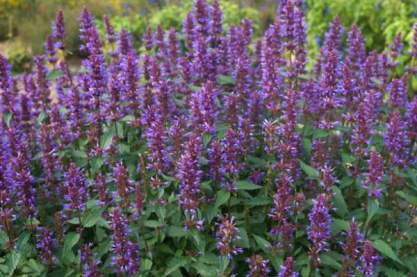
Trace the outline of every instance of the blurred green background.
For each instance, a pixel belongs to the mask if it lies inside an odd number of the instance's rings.
[[[191,8],[193,0],[42,0],[0,0],[0,52],[8,57],[15,71],[20,71],[28,69],[32,55],[41,53],[43,49],[43,43],[50,30],[50,25],[58,9],[64,10],[67,30],[67,38],[66,45],[71,57],[76,60],[78,56],[78,17],[83,6],[87,6],[96,17],[100,29],[104,30],[100,19],[104,14],[108,15],[116,29],[125,28],[133,34],[138,48],[146,26],[154,28],[160,24],[165,28],[174,27],[181,30],[183,17]],[[412,34],[411,27],[417,20],[417,0],[305,0],[307,21],[309,29],[308,35],[309,41],[309,54],[312,59],[318,51],[323,37],[330,21],[338,15],[346,28],[356,23],[364,33],[368,49],[383,50],[393,39],[397,33],[401,33],[406,42],[410,42]],[[261,35],[267,26],[273,21],[278,0],[222,0],[221,3],[225,16],[226,27],[238,23],[244,18],[250,18],[253,22],[256,37]]]

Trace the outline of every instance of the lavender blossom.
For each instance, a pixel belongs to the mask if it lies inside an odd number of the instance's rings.
[[[270,270],[269,265],[269,261],[264,259],[261,255],[254,255],[252,256],[246,260],[249,265],[249,273],[245,276],[250,277],[265,277],[269,276]]]
[[[54,47],[61,50],[64,50],[65,29],[64,15],[62,10],[59,10],[57,14],[55,20],[52,25],[52,37],[55,42],[55,43]]]
[[[86,244],[82,245],[80,251],[81,263],[83,266],[83,277],[98,277],[102,276],[98,268],[99,263],[100,263],[94,256],[91,249],[92,245],[91,242],[90,244]]]
[[[44,45],[46,56],[48,57],[48,61],[49,63],[54,64],[57,62],[56,51],[54,43],[53,38],[52,36],[48,36],[45,42],[45,47]]]
[[[219,0],[214,0],[212,6],[211,18],[210,25],[210,32],[209,30],[211,43],[214,45],[218,45],[220,42],[220,38],[223,31],[223,13],[220,7],[220,5]]]
[[[106,32],[106,36],[108,43],[113,44],[116,42],[116,35],[114,31],[114,29],[111,23],[110,22],[109,17],[106,15],[104,15],[103,18],[103,20]]]
[[[401,115],[398,111],[393,111],[390,115],[386,127],[386,131],[384,137],[385,145],[388,152],[391,158],[391,162],[396,166],[402,167],[407,166],[409,157],[408,156],[408,147],[410,142],[406,132],[406,125]]]
[[[382,156],[377,152],[373,150],[370,154],[370,159],[368,163],[368,170],[369,172],[366,180],[364,184],[365,189],[369,190],[368,191],[368,196],[372,198],[381,198],[381,190],[378,186],[383,182],[384,174],[384,160]]]
[[[330,229],[332,220],[327,205],[327,199],[326,194],[320,194],[313,201],[313,207],[308,216],[310,222],[310,226],[308,228],[308,237],[312,244],[310,250],[310,256],[314,265],[316,267],[320,264],[320,260],[319,256],[320,252],[327,251],[328,245],[328,241],[331,236]]]
[[[377,264],[380,260],[380,258],[377,254],[371,242],[367,240],[364,242],[362,254],[360,258],[361,266],[360,265],[360,270],[364,275],[366,277],[370,277],[374,276],[375,272],[375,268]]]
[[[131,181],[130,181],[128,172],[126,168],[120,161],[119,163],[117,163],[113,170],[113,175],[116,186],[117,194],[116,196],[119,197],[122,202],[123,207],[125,207],[129,206],[129,199],[128,197],[133,188],[132,187]]]
[[[143,39],[145,47],[146,50],[148,51],[152,50],[153,46],[153,36],[152,31],[150,27],[149,27],[147,28],[146,28]]]
[[[110,202],[105,176],[101,174],[100,174],[96,176],[96,178],[94,184],[95,191],[97,192],[99,200],[98,201],[98,205],[102,207],[103,207],[109,204]]]
[[[389,84],[387,89],[389,93],[389,102],[392,107],[402,109],[406,107],[407,99],[407,87],[406,83],[407,81],[404,77],[400,79],[395,79]]]
[[[217,111],[216,101],[217,95],[214,89],[214,85],[212,82],[208,81],[199,92],[194,93],[191,99],[191,109],[193,125],[196,130],[200,130],[207,133],[212,134],[215,130],[215,126]]]
[[[222,142],[221,141],[222,147],[222,157],[224,173],[228,178],[232,179],[237,177],[240,172],[242,168],[242,163],[240,162],[242,147],[241,140],[238,133],[232,129],[228,129]],[[231,184],[226,185],[226,189],[230,190],[234,190],[234,186],[235,185]]]
[[[77,216],[84,211],[86,207],[86,203],[88,198],[87,186],[85,178],[82,173],[80,169],[73,163],[71,163],[65,176],[66,182],[66,193],[64,197],[66,203],[63,208],[69,212],[74,211],[78,213]]]
[[[280,247],[287,250],[291,248],[295,227],[291,221],[291,217],[293,214],[293,197],[291,188],[292,178],[286,175],[279,178],[277,186],[277,190],[274,196],[273,201],[273,206],[269,214],[269,216],[273,222],[274,227],[270,230],[271,234],[279,238],[278,242]]]
[[[40,257],[43,263],[49,266],[52,266],[56,264],[57,260],[56,256],[53,253],[54,249],[57,245],[57,241],[54,239],[53,234],[50,230],[44,227],[38,227],[37,229],[36,240],[37,240],[36,247],[38,249]]]
[[[217,228],[216,235],[217,244],[217,248],[221,255],[226,257],[230,259],[234,256],[239,254],[243,252],[241,248],[234,246],[235,242],[240,239],[239,234],[239,230],[236,226],[234,217],[229,217],[220,215],[218,221],[216,224]]]
[[[4,56],[0,55],[0,84],[1,102],[0,111],[4,113],[9,113],[13,111],[13,105],[15,101],[13,91],[13,81],[11,69],[11,65],[9,64],[7,60]]]
[[[287,257],[283,265],[281,265],[281,268],[278,274],[278,277],[298,277],[299,275],[294,269],[294,261],[293,257]]]
[[[352,271],[361,254],[360,252],[363,242],[363,235],[359,232],[357,224],[353,218],[350,224],[349,230],[347,230],[345,242],[342,247],[344,254],[344,258],[342,267],[343,269],[343,273],[347,276],[354,276]]]
[[[202,148],[201,150],[202,144],[201,137],[197,135],[192,135],[188,142],[184,152],[180,158],[178,162],[177,169],[178,167],[177,178],[179,179],[180,183],[179,202],[182,209],[184,210],[185,214],[193,219],[197,215],[197,210],[200,204],[200,184],[202,176],[202,172],[199,166],[199,159],[201,154]]]
[[[110,216],[111,220],[112,238],[113,242],[112,247],[113,253],[113,257],[112,262],[115,267],[116,272],[119,274],[123,274],[134,275],[139,269],[139,250],[138,246],[129,239],[131,232],[129,228],[127,219],[126,218],[119,207],[115,207]]]

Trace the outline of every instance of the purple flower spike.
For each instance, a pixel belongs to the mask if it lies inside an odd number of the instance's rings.
[[[354,276],[352,271],[361,254],[360,250],[363,244],[363,236],[360,232],[357,224],[354,219],[350,222],[350,226],[346,234],[346,238],[344,243],[342,246],[344,254],[343,266],[343,270],[344,276]]]
[[[360,257],[361,267],[360,265],[360,270],[364,275],[366,277],[373,277],[375,273],[375,268],[378,263],[380,260],[380,258],[376,252],[371,242],[367,240],[364,243],[363,247],[362,256]]]
[[[294,269],[294,261],[293,257],[287,257],[283,265],[281,265],[281,269],[278,274],[278,277],[298,277],[299,275]]]
[[[15,102],[13,91],[13,81],[11,69],[12,69],[6,58],[0,54],[0,86],[1,100],[1,104],[0,111],[5,112],[12,112],[13,110],[13,106]]]
[[[368,196],[372,198],[379,198],[383,195],[381,195],[381,191],[382,190],[377,187],[383,182],[384,174],[384,160],[382,156],[377,152],[373,150],[370,154],[370,159],[368,163],[368,168],[369,172],[366,180],[364,186],[368,191]]]
[[[126,218],[119,207],[116,207],[112,212],[110,216],[111,220],[112,237],[113,241],[112,247],[113,251],[113,264],[115,267],[117,273],[122,274],[134,275],[139,269],[139,249],[136,244],[129,240],[129,237],[131,232],[129,228],[127,219]]]
[[[385,144],[387,150],[391,157],[391,162],[396,166],[403,167],[407,166],[409,157],[409,153],[408,148],[410,143],[409,139],[407,135],[406,123],[403,119],[399,111],[393,111],[390,115],[386,127],[386,131],[384,136]]]
[[[399,79],[395,79],[389,84],[387,89],[389,93],[389,101],[390,105],[394,108],[404,109],[406,107],[407,99],[407,79],[403,77],[403,78]]]
[[[62,10],[59,10],[57,14],[54,22],[52,25],[52,37],[55,41],[55,45],[54,45],[57,49],[64,50],[65,29],[64,15]]]
[[[67,203],[64,206],[65,210],[70,211],[68,212],[74,211],[78,213],[82,213],[86,207],[86,203],[88,198],[87,185],[85,178],[80,169],[76,167],[75,163],[71,163],[67,172],[65,176],[66,178],[66,190],[65,199]]]
[[[106,36],[108,43],[113,44],[116,42],[116,35],[114,31],[114,29],[111,23],[110,22],[109,18],[106,14],[104,17],[103,15],[103,20],[105,27],[106,32]]]
[[[269,276],[270,270],[269,265],[269,261],[264,259],[261,255],[254,255],[252,256],[246,260],[249,265],[249,272],[246,277],[265,277]]]
[[[214,84],[209,81],[203,87],[200,91],[193,94],[191,101],[191,106],[192,118],[193,124],[196,129],[210,134],[215,131],[215,124],[217,112],[216,100],[217,96],[214,88]]]
[[[235,241],[240,240],[239,234],[239,230],[236,226],[234,217],[220,216],[217,224],[216,222],[217,227],[216,236],[217,244],[217,248],[222,256],[226,256],[229,260],[234,256],[239,254],[243,252],[241,248],[234,246]]]
[[[202,171],[200,170],[199,161],[202,149],[202,143],[200,135],[192,135],[185,148],[185,151],[178,161],[178,169],[177,176],[180,181],[179,203],[181,207],[184,211],[186,215],[192,218],[196,216],[198,208],[200,204],[200,184],[202,176]]]
[[[57,61],[56,53],[56,49],[54,43],[53,38],[52,36],[48,36],[45,42],[45,54],[46,54],[48,58],[48,62],[52,64],[55,64]]]
[[[223,13],[220,7],[220,5],[219,0],[215,0],[212,5],[212,14],[210,24],[210,39],[212,44],[217,46],[220,42],[220,38],[223,31]]]
[[[320,252],[327,251],[328,241],[331,236],[330,229],[332,220],[327,205],[327,198],[326,194],[320,194],[313,201],[313,207],[308,216],[310,223],[308,230],[308,237],[312,244],[310,250],[310,256],[316,268],[320,265],[320,260],[319,256]]]
[[[57,246],[57,241],[53,238],[53,234],[49,229],[42,227],[38,227],[36,237],[37,241],[36,246],[39,252],[41,259],[43,263],[49,266],[53,266],[57,262],[57,258],[56,257],[53,253],[54,248]]]
[[[113,170],[113,175],[115,182],[117,190],[117,196],[120,197],[120,198],[123,203],[123,207],[127,207],[129,205],[129,201],[128,197],[133,188],[131,182],[129,178],[129,175],[127,170],[121,162],[118,162]]]
[[[83,277],[98,277],[102,276],[102,275],[99,270],[98,266],[100,262],[96,260],[91,249],[92,245],[91,243],[89,244],[85,244],[81,246],[80,252],[81,262],[83,266]]]

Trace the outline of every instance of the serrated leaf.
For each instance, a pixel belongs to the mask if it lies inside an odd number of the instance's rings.
[[[141,270],[146,272],[147,271],[151,270],[153,264],[151,260],[149,259],[142,259],[141,262],[141,267],[140,265]]]
[[[62,252],[62,256],[63,260],[69,263],[73,262],[75,259],[74,253],[73,253],[72,249],[78,242],[80,238],[80,235],[77,233],[71,232],[66,235],[64,241],[64,246]]]
[[[100,139],[100,147],[103,149],[107,149],[112,143],[114,135],[114,132],[111,130],[109,130],[102,135]]]
[[[245,228],[238,228],[239,230],[239,234],[240,238],[237,243],[238,243],[238,245],[244,248],[250,248],[249,238]]]
[[[323,254],[319,256],[321,257],[320,258],[321,262],[323,265],[331,267],[337,270],[340,270],[342,267],[340,263],[335,259],[333,255],[329,254]]]
[[[14,273],[21,258],[21,254],[15,251],[12,251],[8,256],[7,254],[7,259],[8,275],[6,276],[10,277],[14,276]]]
[[[347,231],[349,228],[349,222],[344,220],[338,219],[333,219],[332,224],[332,234],[335,235],[342,231]]]
[[[177,226],[169,226],[167,231],[168,235],[168,236],[173,237],[183,237],[187,236],[187,232],[185,231],[183,227]]]
[[[383,255],[401,264],[403,264],[396,254],[392,249],[390,245],[389,245],[385,242],[381,240],[377,240],[373,242],[373,245],[375,249],[376,249]]]
[[[163,226],[164,224],[156,220],[148,220],[147,221],[146,220],[144,224],[146,227],[153,228],[159,228]]]
[[[271,243],[265,239],[257,235],[252,235],[254,238],[257,244],[264,252],[268,252],[268,251],[271,247]]]
[[[230,192],[224,191],[225,190],[221,190],[216,193],[216,198],[215,207],[217,208],[221,206],[226,203],[227,203],[230,197]]]
[[[417,206],[417,197],[416,197],[412,195],[404,193],[406,192],[401,191],[397,191],[396,194],[402,198],[404,199],[411,204],[415,206]]]
[[[313,179],[318,179],[320,175],[319,174],[318,170],[317,170],[309,165],[300,160],[299,159],[300,166],[304,173],[308,175],[307,176]]]
[[[334,195],[334,204],[336,208],[336,213],[340,216],[342,217],[348,214],[348,209],[345,200],[341,191],[338,187],[334,186],[332,188]]]
[[[87,211],[82,219],[82,225],[87,228],[89,228],[97,224],[97,223],[101,218],[102,211],[101,210],[102,209],[97,209],[94,209]]]
[[[60,70],[54,70],[50,71],[47,75],[47,80],[53,81],[58,79],[63,76],[64,76],[64,73]]]
[[[250,206],[254,207],[257,206],[262,206],[271,204],[272,200],[271,198],[267,196],[262,195],[250,199],[245,202],[246,203]]]
[[[236,182],[236,186],[237,190],[254,190],[261,189],[262,187],[258,185],[257,185],[252,182],[248,180],[241,180]]]
[[[220,75],[218,79],[218,83],[221,85],[233,85],[234,83],[234,81],[232,77],[227,75]]]
[[[184,257],[174,257],[168,262],[167,269],[164,274],[164,277],[169,276],[174,272],[180,268],[188,263],[186,258]]]

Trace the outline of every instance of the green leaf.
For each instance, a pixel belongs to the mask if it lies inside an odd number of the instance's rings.
[[[183,227],[177,226],[169,226],[167,232],[169,237],[183,237],[187,236],[187,232],[185,231]]]
[[[334,186],[333,185],[332,189],[334,193],[334,204],[336,208],[336,213],[340,216],[342,217],[348,214],[348,209],[345,200],[341,191],[338,187]]]
[[[53,81],[58,79],[63,76],[64,76],[64,73],[60,70],[54,70],[50,71],[47,75],[47,80]]]
[[[153,264],[151,260],[146,258],[141,260],[141,265],[140,267],[141,271],[146,271],[144,272],[151,270]]]
[[[21,258],[21,254],[15,251],[12,251],[8,256],[7,254],[7,259],[8,275],[6,276],[10,277],[15,276],[14,273]]]
[[[345,221],[346,220],[337,219],[333,219],[332,226],[332,234],[335,235],[342,231],[347,231],[349,228],[349,222]]]
[[[330,254],[324,254],[320,255],[320,259],[322,264],[333,268],[337,270],[340,270],[342,267],[340,263],[335,259],[335,256],[329,253]]]
[[[271,247],[271,243],[265,239],[259,236],[255,235],[253,235],[254,238],[257,244],[264,252],[268,252]]]
[[[106,132],[101,136],[100,143],[100,147],[104,149],[108,148],[112,143],[114,134],[113,130],[110,130]]]
[[[394,269],[387,267],[382,267],[381,270],[387,277],[406,277],[408,276],[404,274],[398,271],[397,271]]]
[[[101,218],[102,210],[97,208],[89,210],[88,210],[82,218],[82,225],[87,228],[89,228],[97,224],[97,223]]]
[[[146,220],[144,224],[146,227],[153,228],[159,228],[163,226],[164,224],[156,220],[148,220],[147,221]]]
[[[302,169],[305,174],[307,174],[307,176],[313,179],[318,179],[319,177],[319,171],[314,168],[310,166],[303,162],[304,161],[299,160],[301,169]]]
[[[248,205],[253,207],[256,206],[263,206],[271,204],[272,200],[270,197],[262,195],[255,197],[250,199],[244,202],[248,204]]]
[[[417,197],[416,197],[412,195],[404,193],[406,192],[401,191],[397,191],[396,194],[402,198],[404,199],[411,204],[415,206],[417,206]]]
[[[232,77],[227,75],[220,75],[218,79],[218,83],[221,85],[233,85],[234,83],[234,81]]]
[[[7,234],[5,234],[7,233],[2,230],[4,229],[0,229],[0,247],[3,248],[4,248],[4,247],[8,241],[9,239]]]
[[[224,191],[225,190],[221,190],[217,192],[216,197],[215,207],[217,208],[228,202],[227,201],[229,200],[230,196],[230,192]]]
[[[252,181],[246,180],[241,180],[236,182],[236,186],[237,190],[254,190],[261,189],[262,187],[251,182]]]
[[[74,261],[75,260],[75,256],[72,250],[72,248],[76,245],[80,238],[80,235],[77,233],[72,232],[70,233],[69,233],[65,236],[63,249],[62,253],[62,257],[65,262],[70,263]]]
[[[381,240],[377,240],[373,242],[373,246],[383,255],[401,264],[403,264],[396,254],[389,245],[385,242]]]
[[[250,248],[249,238],[245,228],[238,228],[239,230],[239,234],[240,238],[237,242],[238,245],[244,248]]]
[[[188,262],[186,258],[187,257],[175,257],[168,261],[167,268],[163,276],[165,277],[170,275],[181,267],[185,266]]]
[[[4,113],[3,116],[4,123],[5,123],[7,127],[10,127],[10,123],[13,115],[11,114],[13,113]]]
[[[371,198],[368,202],[367,215],[368,213],[367,219],[365,223],[365,230],[369,224],[374,216],[378,213],[379,209],[379,205],[377,200],[371,200]]]

